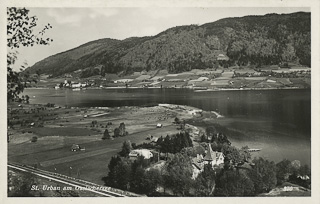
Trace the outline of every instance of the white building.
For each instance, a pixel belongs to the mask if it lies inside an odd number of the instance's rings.
[[[114,83],[126,83],[131,82],[134,80],[132,79],[118,79],[120,80],[115,80]]]
[[[145,157],[143,158],[145,159],[151,159],[149,158],[153,157],[153,155],[151,151],[147,149],[135,149],[137,150],[133,150],[129,153],[129,157],[134,159],[138,157],[139,156]]]

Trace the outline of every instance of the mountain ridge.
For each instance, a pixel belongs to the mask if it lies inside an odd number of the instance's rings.
[[[291,62],[307,66],[311,66],[311,13],[307,12],[298,12],[289,14],[268,14],[261,16],[251,16],[224,18],[216,21],[199,25],[186,25],[173,27],[161,32],[154,36],[138,37],[132,37],[121,40],[106,38],[91,41],[69,50],[47,57],[26,70],[33,72],[40,70],[40,72],[57,76],[67,73],[71,73],[78,70],[102,66],[100,74],[111,73],[130,73],[136,71],[166,69],[171,73],[176,73],[190,70],[194,68],[200,69],[221,67],[227,67],[236,65],[257,67],[265,65],[270,65]]]

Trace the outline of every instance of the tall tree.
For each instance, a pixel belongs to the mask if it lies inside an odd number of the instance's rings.
[[[114,131],[114,137],[119,137],[120,135],[120,129],[119,128],[115,128]]]
[[[126,134],[125,124],[122,122],[121,124],[120,122],[119,131],[120,129],[119,135],[122,136],[126,136],[127,132]]]
[[[160,171],[156,169],[151,169],[145,173],[146,186],[147,192],[145,192],[149,195],[152,195],[157,192],[157,188],[163,183],[163,179]]]
[[[192,173],[193,171],[191,161],[189,157],[180,153],[176,153],[172,159],[172,160],[168,161],[167,170],[168,173],[165,186],[173,190],[174,195],[175,194],[184,196],[188,194],[191,187],[192,181],[191,176],[192,178]]]
[[[132,147],[131,141],[129,140],[127,140],[123,142],[123,144],[121,152],[118,154],[124,157],[127,157],[133,148]]]
[[[110,139],[111,137],[107,128],[104,132],[102,139],[105,140],[106,139]]]
[[[105,182],[106,185],[109,186],[122,189],[125,190],[129,190],[130,186],[131,176],[131,167],[132,163],[129,159],[117,156],[116,157],[112,157],[112,158],[108,166],[109,170],[109,172],[106,178],[103,178]]]
[[[213,170],[212,166],[207,164],[207,165],[204,166],[204,170],[200,173],[196,179],[195,184],[195,188],[196,196],[213,196],[213,194],[215,187],[216,172]]]
[[[40,32],[36,33],[34,29],[37,25],[38,18],[35,16],[30,16],[28,9],[24,8],[9,7],[7,10],[7,47],[9,50],[7,54],[7,100],[10,101],[20,97],[18,95],[23,92],[24,88],[26,85],[26,81],[24,81],[22,76],[17,72],[13,70],[13,66],[17,58],[18,48],[23,46],[24,47],[34,46],[36,44],[47,45],[54,40],[47,38],[43,38],[45,31],[53,27],[50,24],[46,25]]]

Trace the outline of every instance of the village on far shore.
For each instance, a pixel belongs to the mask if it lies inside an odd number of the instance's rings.
[[[68,88],[77,91],[88,88],[172,88],[185,88],[202,91],[219,90],[230,90],[277,89],[284,89],[307,88],[311,88],[311,68],[289,63],[284,66],[275,65],[258,68],[241,67],[237,66],[225,68],[220,67],[204,69],[192,69],[191,71],[174,74],[170,73],[166,70],[161,70],[134,72],[130,74],[121,73],[117,74],[106,73],[104,76],[98,75],[87,77],[81,77],[81,73],[87,69],[79,70],[58,77],[53,77],[42,74],[38,76],[34,73],[32,77],[39,78],[38,84],[30,83],[26,85],[30,87],[63,89]],[[102,67],[100,64],[94,68],[99,73]]]

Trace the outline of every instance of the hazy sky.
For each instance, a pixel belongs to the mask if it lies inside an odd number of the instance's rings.
[[[73,48],[90,41],[105,38],[123,39],[135,36],[150,36],[155,35],[171,27],[182,25],[201,24],[213,22],[222,18],[231,17],[239,17],[249,15],[263,15],[269,13],[290,13],[300,11],[310,11],[310,8],[211,8],[177,8],[28,8],[30,11],[30,15],[35,15],[39,18],[38,25],[35,31],[38,31],[45,26],[48,22],[54,27],[46,32],[46,36],[54,40],[49,46],[37,45],[33,47],[19,49],[19,57],[15,67],[18,68],[25,61],[30,67],[35,63],[47,57]]]

